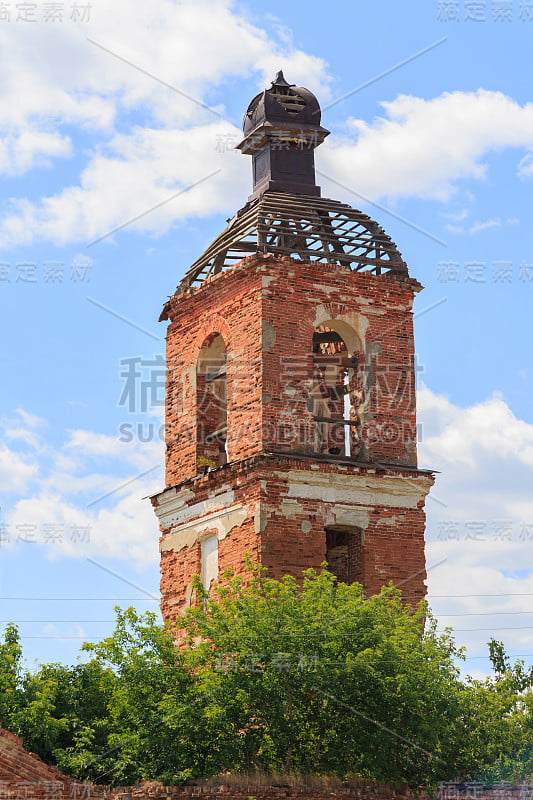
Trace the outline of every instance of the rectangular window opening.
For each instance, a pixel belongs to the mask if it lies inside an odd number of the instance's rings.
[[[347,527],[335,526],[326,528],[326,559],[329,571],[335,575],[338,581],[348,584],[356,582],[363,583],[363,537],[361,529],[354,527]]]

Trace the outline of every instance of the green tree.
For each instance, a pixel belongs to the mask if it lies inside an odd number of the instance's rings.
[[[466,710],[457,733],[465,743],[462,749],[458,769],[462,777],[474,778],[485,782],[508,781],[531,781],[533,777],[533,668],[526,670],[523,661],[518,660],[512,665],[501,642],[490,639],[489,651],[494,673],[485,679],[468,681],[463,690]]]
[[[23,701],[18,709],[11,717],[27,748],[35,752],[46,761],[54,764],[69,774],[79,775],[80,763],[75,770],[68,757],[70,750],[77,742],[91,739],[93,749],[106,748],[110,729],[108,706],[115,680],[112,670],[103,668],[96,660],[72,666],[54,663],[40,666],[35,672],[25,674],[23,681]],[[83,777],[89,779],[95,776],[89,769]]]
[[[329,572],[306,572],[301,586],[290,575],[279,581],[267,578],[259,569],[247,585],[229,575],[214,597],[204,592],[198,580],[195,587],[202,602],[187,613],[186,623],[190,636],[190,659],[196,661],[199,687],[232,744],[231,767],[244,770],[252,765],[265,770],[288,770],[362,776],[418,784],[453,775],[456,747],[450,736],[451,722],[461,714],[461,685],[454,659],[462,656],[448,633],[439,636],[425,602],[414,608],[402,604],[400,592],[392,587],[383,588],[379,595],[366,599],[360,584],[339,584]]]
[[[250,565],[253,579],[246,583],[228,573],[210,595],[196,579],[196,603],[179,622],[186,632],[188,647],[178,649],[173,628],[161,625],[154,614],[117,609],[116,631],[102,642],[82,646],[87,662],[72,667],[45,664],[32,673],[24,672],[17,628],[9,626],[0,647],[0,709],[2,724],[23,736],[26,746],[77,779],[124,785],[152,778],[176,784],[230,770],[245,772],[254,769],[360,777],[426,787],[441,780],[483,777],[505,779],[532,776],[533,726],[532,676],[521,662],[511,665],[500,643],[490,643],[495,675],[485,680],[460,680],[457,662],[463,655],[447,631],[440,635],[424,601],[416,607],[404,606],[399,590],[385,586],[378,595],[366,599],[361,586],[340,583],[327,571],[305,573],[301,584],[289,576],[280,581],[267,578],[261,568]]]
[[[18,706],[21,700],[22,661],[23,655],[18,630],[16,626],[10,623],[6,627],[3,634],[3,641],[0,641],[0,724],[9,727],[12,720],[12,713]]]
[[[174,634],[156,621],[156,615],[149,612],[140,616],[131,608],[124,611],[117,609],[116,627],[112,636],[95,645],[85,644],[82,649],[91,653],[102,668],[111,668],[116,678],[108,705],[108,711],[111,728],[105,751],[96,753],[92,742],[82,743],[69,753],[74,763],[81,757],[87,760],[92,752],[95,759],[92,766],[94,777],[107,783],[133,783],[140,780],[157,778],[168,783],[180,783],[205,773],[204,756],[210,745],[202,724],[195,676],[189,667],[187,655],[176,648]]]
[[[107,706],[114,679],[113,671],[103,669],[97,661],[71,666],[56,664],[41,665],[33,672],[23,668],[23,654],[18,630],[14,624],[8,624],[5,629],[0,647],[0,722],[5,728],[22,737],[25,747],[36,753],[47,762],[56,765],[74,775],[79,775],[79,768],[72,773],[64,754],[79,737],[91,733],[94,747],[105,744],[109,735]]]

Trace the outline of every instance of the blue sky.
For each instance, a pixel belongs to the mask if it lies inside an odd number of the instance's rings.
[[[0,415],[0,453],[2,548],[0,556],[1,621],[19,620],[28,659],[73,661],[82,640],[98,638],[111,631],[114,601],[157,609],[158,578],[157,525],[145,496],[163,486],[160,404],[141,410],[141,386],[164,351],[165,324],[156,322],[162,305],[188,267],[248,197],[251,184],[250,160],[234,151],[247,102],[283,68],[288,80],[316,91],[324,110],[323,123],[332,133],[316,154],[323,194],[363,209],[384,226],[425,288],[416,300],[416,347],[420,366],[421,464],[441,471],[428,505],[427,549],[430,599],[442,625],[452,625],[469,652],[468,671],[486,669],[486,642],[492,632],[514,653],[533,659],[533,578],[529,557],[533,535],[533,388],[529,338],[533,275],[533,249],[529,218],[533,173],[533,112],[530,62],[533,2],[504,2],[308,3],[284,3],[232,2],[107,0],[73,14],[73,3],[58,4],[56,19],[47,18],[46,4],[35,3],[34,21],[18,20],[15,1],[0,20],[0,41],[5,63],[0,104],[0,168],[4,182],[0,210],[0,285],[3,373]],[[123,359],[135,359],[139,371],[133,412],[119,402],[125,388]]]

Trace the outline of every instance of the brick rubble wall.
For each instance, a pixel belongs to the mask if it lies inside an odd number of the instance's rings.
[[[35,754],[29,752],[24,748],[22,739],[0,727],[0,798],[5,799],[22,800],[22,798],[33,798],[33,800],[52,800],[61,798],[75,800],[82,800],[87,797],[90,788],[73,780],[62,774],[56,769],[46,764]]]
[[[22,739],[0,727],[0,781],[21,781],[28,780],[55,781],[64,782],[70,780],[55,769],[47,765],[36,755],[25,750]]]
[[[206,800],[218,800],[222,797],[228,800],[289,800],[331,800],[336,797],[370,800],[418,800],[421,796],[404,789],[399,791],[378,786],[371,782],[363,783],[357,788],[337,788],[329,790],[322,790],[283,786],[257,786],[253,785],[233,786],[222,785],[171,787],[158,786],[154,788],[141,786],[122,789],[118,787],[110,791],[112,800],[192,800],[197,797]]]

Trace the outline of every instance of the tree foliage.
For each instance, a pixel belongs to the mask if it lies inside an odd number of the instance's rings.
[[[85,662],[69,667],[58,664],[43,665],[33,674],[22,669],[22,653],[16,627],[9,626],[0,645],[0,719],[5,727],[23,736],[25,745],[68,774],[102,783],[127,784],[150,778],[177,784],[229,770],[329,774],[344,778],[357,776],[417,786],[476,776],[502,778],[531,776],[533,761],[532,675],[521,662],[511,666],[500,643],[489,644],[495,674],[484,681],[460,679],[457,662],[463,655],[448,632],[439,635],[427,605],[405,606],[393,585],[366,599],[360,584],[339,584],[327,570],[306,572],[301,583],[288,576],[276,582],[256,566],[251,582],[228,574],[210,595],[196,581],[196,602],[183,619],[189,646],[180,650],[175,645],[175,631],[158,623],[156,615],[117,610],[116,631],[100,643],[83,645]]]
[[[236,577],[220,588],[218,598],[207,597],[189,613],[189,631],[202,642],[191,652],[196,656],[203,693],[212,698],[212,706],[230,727],[234,761],[241,770],[251,763],[260,769],[362,775],[382,780],[427,781],[442,773],[442,760],[446,758],[446,718],[457,715],[459,680],[453,660],[458,653],[449,634],[438,637],[424,602],[416,610],[402,605],[400,591],[386,587],[380,594],[365,600],[361,585],[337,583],[330,573],[307,572],[301,587],[290,575],[277,582],[257,573],[248,586]]]

